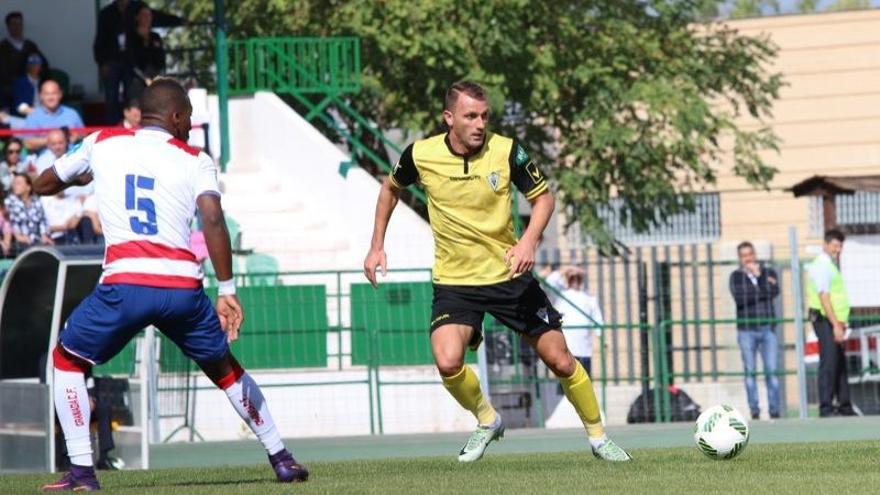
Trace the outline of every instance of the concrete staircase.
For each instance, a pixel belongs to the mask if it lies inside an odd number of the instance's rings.
[[[339,171],[341,163],[351,159],[273,93],[258,93],[252,97],[230,101],[231,159],[227,173],[221,175],[224,210],[240,224],[241,247],[274,256],[282,271],[359,270],[369,247],[379,182],[363,170],[354,166],[344,177]],[[389,268],[429,268],[433,261],[433,243],[429,225],[402,202],[397,208],[386,237],[386,251],[389,257]]]

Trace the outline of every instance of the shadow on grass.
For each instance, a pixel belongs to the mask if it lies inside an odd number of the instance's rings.
[[[251,484],[278,484],[278,482],[268,478],[263,477],[259,478],[250,478],[231,480],[205,480],[201,481],[193,480],[183,480],[179,481],[169,480],[151,480],[150,482],[122,483],[113,483],[106,487],[114,489],[142,489],[148,487],[152,489],[164,487],[181,487],[218,486],[225,486]]]

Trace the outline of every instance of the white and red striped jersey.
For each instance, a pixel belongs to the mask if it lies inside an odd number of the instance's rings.
[[[102,226],[106,245],[101,283],[110,284],[116,283],[169,288],[193,288],[201,286],[203,276],[200,265],[189,247],[190,225],[196,209],[196,198],[203,194],[220,195],[216,167],[210,157],[158,128],[145,128],[140,130],[116,129],[102,130],[86,137],[79,147],[60,158],[54,164],[54,171],[62,181],[68,182],[78,175],[88,172],[93,174],[98,213]]]

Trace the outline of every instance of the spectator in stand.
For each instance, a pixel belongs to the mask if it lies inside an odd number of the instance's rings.
[[[130,86],[132,74],[124,53],[129,22],[126,14],[129,4],[129,0],[116,0],[99,11],[96,35],[93,46],[93,52],[95,60],[98,65],[105,96],[105,111],[107,124],[118,122],[120,118],[120,109],[121,103],[120,90],[127,94]]]
[[[21,117],[25,117],[33,111],[39,104],[38,91],[41,76],[43,69],[43,60],[41,55],[34,53],[28,56],[24,74],[18,77],[13,84],[13,101],[11,112]]]
[[[4,159],[0,164],[0,184],[2,184],[2,189],[4,193],[8,193],[12,184],[13,174],[19,172],[25,172],[22,157],[24,147],[22,141],[17,138],[10,138],[3,151]]]
[[[74,244],[80,240],[77,231],[80,221],[82,210],[82,205],[77,199],[67,195],[64,190],[53,196],[46,196],[41,198],[42,205],[45,213],[48,226],[49,235],[53,244],[58,245]]]
[[[34,178],[54,164],[55,160],[67,153],[69,146],[69,142],[68,133],[66,128],[54,129],[47,134],[47,142],[46,147],[38,156],[35,162],[35,169],[31,174]]]
[[[127,37],[127,49],[134,76],[132,80],[129,96],[133,98],[139,98],[145,88],[151,84],[152,80],[164,73],[166,66],[165,60],[166,56],[161,37],[156,32],[152,31],[153,19],[152,9],[145,4],[141,4],[136,10],[134,30]]]
[[[127,100],[130,96],[133,68],[127,52],[127,39],[135,29],[135,16],[144,2],[136,0],[116,0],[100,10],[98,17],[96,34],[93,46],[94,58],[99,68],[105,95],[105,105],[106,123],[112,125],[122,120],[121,112],[122,102]],[[157,10],[152,12],[155,27],[171,27],[183,25],[183,19]]]
[[[135,98],[129,100],[125,107],[123,109],[123,119],[120,125],[127,129],[137,129],[140,127],[141,115],[139,100]]]
[[[12,256],[13,238],[13,230],[12,225],[8,218],[4,202],[0,200],[0,257],[6,258]]]
[[[12,98],[12,87],[14,80],[24,72],[25,62],[31,54],[37,54],[41,56],[44,67],[49,68],[46,59],[35,42],[24,37],[24,20],[21,12],[9,12],[5,18],[8,35],[0,44],[0,108],[11,108]]]
[[[103,242],[102,232],[97,213],[97,204],[92,183],[85,186],[70,186],[60,195],[41,198],[48,222],[50,234],[55,244],[67,244],[74,243],[93,244]],[[70,148],[68,135],[66,128],[50,130],[47,136],[47,147],[38,157],[33,167],[28,168],[29,176],[34,177],[54,165],[55,161],[63,156]]]
[[[47,79],[41,82],[39,94],[40,105],[31,112],[25,120],[24,129],[41,129],[45,128],[56,129],[66,127],[70,129],[84,127],[81,117],[74,109],[62,104],[63,93],[59,84],[54,79]],[[25,138],[25,145],[29,150],[36,151],[40,150],[47,145],[47,135],[32,135]]]
[[[40,200],[33,195],[32,179],[26,174],[16,172],[12,185],[12,194],[5,199],[5,204],[13,230],[13,236],[14,242],[13,253],[17,253],[33,245],[46,244],[51,244],[51,239],[48,235],[48,223]]]
[[[97,200],[93,191],[92,193],[84,198],[82,204],[82,216],[77,229],[81,244],[103,244],[104,241],[102,228],[97,210]]]
[[[762,359],[768,398],[768,407],[770,418],[780,418],[780,381],[777,375],[778,361],[778,341],[776,333],[776,323],[772,320],[776,318],[775,300],[780,294],[777,274],[773,268],[764,266],[758,262],[753,244],[745,240],[737,246],[740,267],[730,274],[729,289],[736,303],[737,326],[737,339],[741,352],[745,376],[746,391],[752,419],[760,419],[760,410],[756,378],[757,374],[757,354],[760,353]]]

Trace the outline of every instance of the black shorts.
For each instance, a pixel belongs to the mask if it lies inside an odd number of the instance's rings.
[[[561,323],[561,316],[551,303],[549,299],[538,283],[530,273],[526,273],[514,279],[492,285],[480,286],[434,285],[432,313],[430,332],[446,324],[464,324],[474,328],[474,334],[470,344],[473,348],[478,345],[482,338],[482,323],[486,311],[507,327],[523,335],[536,336],[550,330],[560,329]]]

